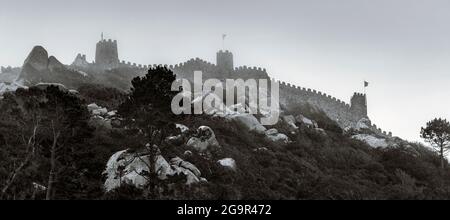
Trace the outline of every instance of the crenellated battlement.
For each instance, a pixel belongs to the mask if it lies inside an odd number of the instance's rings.
[[[392,132],[383,131],[382,129],[377,127],[378,126],[374,124],[370,124],[368,129],[377,134],[378,135],[386,137],[393,137],[393,136]]]
[[[91,64],[87,63],[85,55],[78,54],[76,59],[79,63],[109,68],[121,67],[126,68],[132,68],[143,73],[152,67],[163,66],[172,70],[180,78],[193,79],[193,75],[194,71],[202,71],[205,79],[209,78],[228,79],[226,78],[257,79],[266,78],[278,82],[280,86],[280,103],[284,104],[307,103],[314,107],[323,111],[329,117],[334,120],[343,128],[350,126],[354,127],[362,119],[368,118],[367,113],[367,102],[365,94],[355,92],[348,103],[326,93],[314,89],[297,86],[291,83],[270,79],[266,69],[259,67],[250,67],[245,65],[234,68],[233,53],[228,50],[221,50],[216,53],[216,63],[209,62],[198,57],[190,59],[184,62],[173,65],[153,64],[139,64],[118,59],[117,40],[103,39],[97,43],[97,47],[95,63]],[[381,135],[388,135],[391,134],[380,130],[374,125],[370,125],[370,129]]]
[[[233,53],[228,50],[219,50],[218,53],[223,53],[230,54]]]
[[[117,46],[117,42],[116,40],[108,39],[103,39],[96,44],[96,49],[95,64],[98,64],[97,65],[105,68],[116,67],[119,65],[118,51]]]
[[[282,81],[276,80],[272,78],[271,80],[278,82],[280,89],[280,103],[286,104],[307,103],[314,107],[323,111],[331,119],[336,121],[341,127],[345,128],[350,126],[354,128],[361,119],[368,118],[367,114],[366,95],[362,93],[354,93],[350,100],[350,104],[330,95],[314,89],[301,87]],[[383,131],[375,125],[370,124],[369,129],[378,135],[388,137],[392,137],[392,133],[390,132]]]
[[[97,45],[117,45],[117,40],[107,39],[103,39],[98,42],[97,41]]]

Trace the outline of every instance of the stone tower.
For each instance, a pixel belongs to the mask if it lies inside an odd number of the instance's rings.
[[[228,50],[224,51],[220,50],[221,51],[217,52],[217,65],[220,70],[221,71],[228,72],[232,72],[234,69],[233,58],[233,54],[229,51]]]
[[[350,109],[351,111],[354,115],[356,120],[358,120],[362,118],[367,118],[367,104],[366,95],[361,93],[354,93],[354,94],[351,99],[351,105]]]
[[[119,65],[118,51],[117,46],[117,42],[116,40],[112,41],[111,39],[107,40],[103,39],[102,40],[98,42],[96,46],[96,50],[95,63],[103,67],[114,67],[118,65]]]

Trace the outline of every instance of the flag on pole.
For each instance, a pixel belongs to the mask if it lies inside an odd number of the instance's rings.
[[[227,35],[226,34],[222,34],[222,46],[224,50],[225,48],[225,39]]]
[[[370,82],[364,81],[364,87],[368,87],[369,83]]]

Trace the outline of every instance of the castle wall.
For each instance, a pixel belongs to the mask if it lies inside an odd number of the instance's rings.
[[[353,95],[351,105],[341,100],[316,90],[296,86],[286,82],[276,81],[279,83],[280,93],[280,103],[285,105],[294,104],[308,104],[323,111],[329,118],[335,121],[343,128],[352,127],[356,127],[359,121],[364,118],[368,118],[367,113],[366,98],[364,94],[356,93]],[[373,124],[370,124],[368,129],[381,136],[391,137],[393,133],[389,132],[383,131]]]
[[[226,79],[232,78],[233,79],[270,79],[266,70],[258,67],[251,67],[243,66],[234,68],[233,55],[230,51],[218,51],[216,58],[216,64],[205,61],[199,58],[191,59],[183,63],[175,65],[144,65],[123,61],[119,61],[117,47],[117,41],[107,40],[103,40],[97,43],[96,59],[95,63],[89,65],[95,67],[109,67],[132,68],[145,73],[149,68],[159,66],[164,66],[171,70],[176,74],[178,78],[184,78],[193,81],[194,71],[202,71],[204,80],[209,78]],[[367,112],[366,95],[355,93],[351,99],[350,105],[327,94],[314,90],[300,87],[284,82],[278,81],[280,85],[280,103],[286,105],[300,103],[307,103],[316,108],[320,109],[331,119],[337,122],[343,128],[350,127],[355,127],[360,120],[367,117]],[[384,132],[375,125],[370,124],[369,129],[377,134],[387,136],[393,135],[390,133]],[[86,62],[86,55],[79,55],[76,60],[80,62]]]
[[[258,67],[252,67],[243,66],[235,68],[235,69],[233,73],[234,78],[251,79],[270,79],[266,69],[265,69]]]

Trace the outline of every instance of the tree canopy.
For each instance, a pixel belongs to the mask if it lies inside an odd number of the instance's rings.
[[[431,144],[439,153],[441,158],[441,167],[444,168],[444,158],[445,154],[450,148],[450,124],[447,120],[439,118],[434,119],[434,120],[427,122],[426,127],[421,127],[421,137]]]

